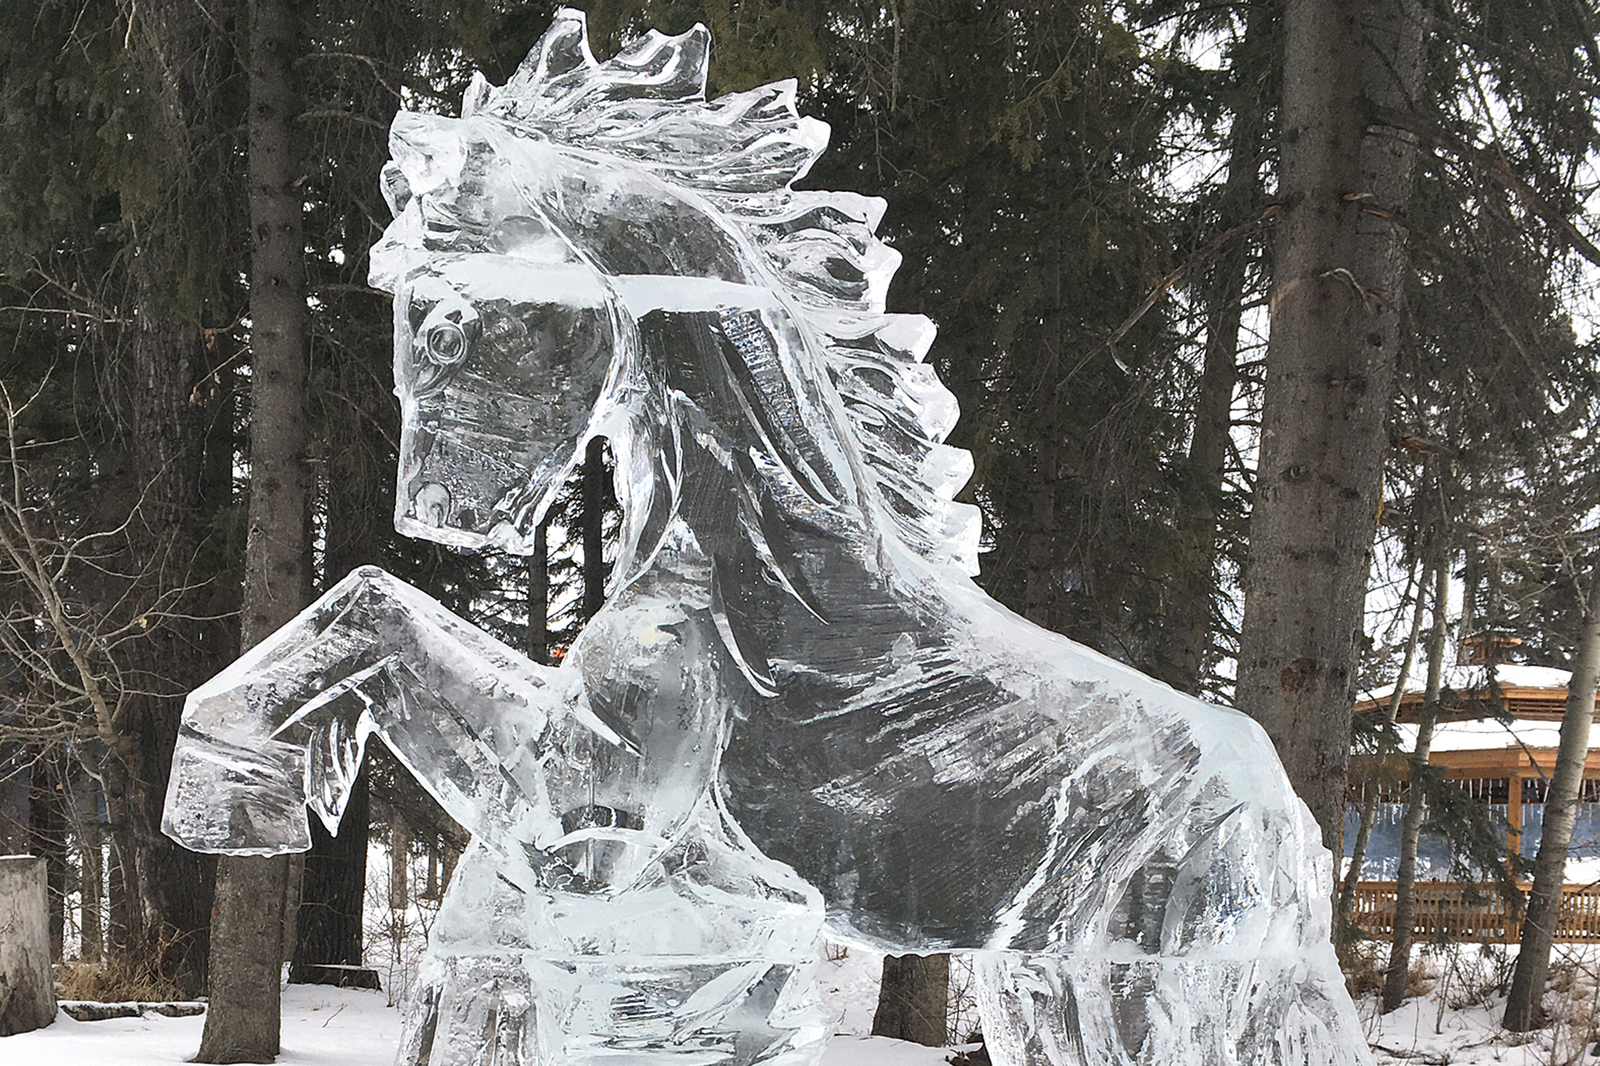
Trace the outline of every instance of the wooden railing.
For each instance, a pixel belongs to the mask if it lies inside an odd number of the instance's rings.
[[[1512,909],[1491,884],[1428,881],[1415,883],[1415,935],[1422,939],[1436,938],[1483,943],[1516,943],[1521,935],[1520,909]],[[1600,885],[1567,884],[1564,889],[1555,936],[1556,942],[1600,942]],[[1396,893],[1395,881],[1357,883],[1351,920],[1355,926],[1374,938],[1387,938],[1393,935]],[[1520,886],[1525,898],[1530,886],[1523,882]]]

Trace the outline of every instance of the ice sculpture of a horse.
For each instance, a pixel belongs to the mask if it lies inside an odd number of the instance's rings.
[[[193,847],[250,854],[305,848],[307,803],[332,827],[374,731],[476,837],[442,907],[401,1049],[402,1064],[815,1063],[825,1039],[811,973],[821,929],[896,951],[975,950],[990,1055],[1005,1063],[1313,1064],[1369,1062],[1328,941],[1330,861],[1262,731],[1239,713],[1197,702],[1007,612],[973,585],[979,516],[951,499],[971,469],[967,454],[943,445],[957,406],[922,359],[934,335],[926,318],[884,313],[884,293],[898,257],[873,236],[881,201],[791,188],[825,147],[826,126],[797,116],[791,82],[706,102],[707,32],[648,36],[605,64],[590,55],[583,15],[567,10],[504,88],[476,80],[459,119],[401,112],[384,187],[397,218],[373,255],[373,281],[395,291],[397,389],[404,409],[397,523],[402,532],[461,547],[523,547],[590,438],[610,439],[626,524],[609,599],[559,668],[537,666],[380,570],[363,569],[190,698],[169,800],[168,831]]]

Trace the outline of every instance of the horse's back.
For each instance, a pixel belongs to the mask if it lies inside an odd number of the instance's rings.
[[[877,664],[874,670],[794,673],[778,696],[755,706],[734,731],[722,765],[722,786],[736,819],[759,847],[823,889],[833,920],[860,935],[902,948],[1013,946],[1041,950],[1069,941],[1123,937],[1145,918],[1130,914],[1129,885],[1146,867],[1176,868],[1181,855],[1237,806],[1268,810],[1274,823],[1283,822],[1293,801],[1262,730],[1237,712],[1202,703],[996,608],[983,623],[887,639],[861,634],[863,660]]]

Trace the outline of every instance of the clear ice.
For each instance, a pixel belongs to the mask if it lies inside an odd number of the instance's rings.
[[[826,146],[827,126],[797,115],[793,81],[706,101],[707,31],[645,36],[604,64],[590,54],[583,14],[567,9],[503,88],[476,78],[459,118],[401,112],[382,186],[396,217],[373,255],[372,281],[395,292],[395,369],[404,422],[395,522],[402,532],[459,547],[523,548],[591,436],[610,439],[626,519],[609,599],[557,668],[537,665],[383,571],[362,568],[188,699],[164,827],[188,847],[240,855],[306,849],[308,807],[333,829],[373,733],[474,837],[443,903],[398,1053],[401,1066],[815,1064],[827,1039],[813,974],[821,934],[900,952],[974,952],[984,1033],[997,1064],[1368,1064],[1370,1060],[1329,943],[1331,860],[1261,730],[1240,713],[1195,701],[1011,614],[975,587],[978,514],[952,499],[972,470],[968,454],[943,444],[957,407],[924,360],[935,330],[925,317],[885,313],[884,294],[899,257],[874,236],[882,200],[792,188]]]

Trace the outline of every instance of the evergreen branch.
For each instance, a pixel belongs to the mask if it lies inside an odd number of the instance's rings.
[[[1600,267],[1600,248],[1578,230],[1572,220],[1558,211],[1530,184],[1514,171],[1504,153],[1498,147],[1486,148],[1471,143],[1446,129],[1436,121],[1417,112],[1374,106],[1371,111],[1372,123],[1412,134],[1435,150],[1443,149],[1508,189],[1526,209],[1541,219],[1564,238],[1571,247],[1592,264]]]
[[[333,118],[344,119],[382,131],[387,133],[389,128],[387,124],[357,112],[339,109],[314,109],[304,111],[295,117],[297,121],[302,120],[324,118]]]
[[[1242,222],[1215,236],[1175,269],[1158,281],[1132,313],[1127,316],[1105,340],[1085,353],[1067,376],[1069,380],[1090,359],[1101,352],[1110,350],[1121,369],[1127,372],[1128,368],[1115,354],[1115,347],[1155,305],[1165,294],[1191,276],[1196,269],[1211,259],[1229,244],[1270,224],[1281,211],[1281,205],[1273,204],[1267,207],[1260,216]]]

